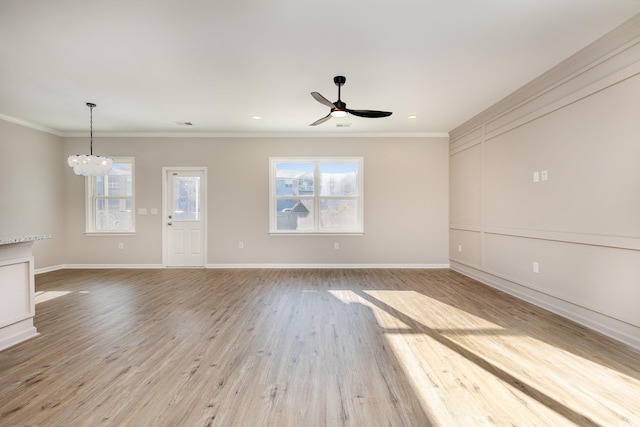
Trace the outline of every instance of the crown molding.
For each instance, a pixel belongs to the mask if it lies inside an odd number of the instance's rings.
[[[56,130],[27,121],[10,116],[0,113],[0,120],[2,120],[16,124],[25,127],[40,131],[61,137],[64,136],[62,133]]]
[[[533,99],[540,94],[548,91],[568,80],[591,69],[599,64],[606,61],[619,53],[640,42],[640,13],[577,52],[546,72],[541,75],[449,132],[450,137],[452,141],[461,138],[495,118],[501,116]]]
[[[449,132],[399,132],[377,133],[346,133],[342,134],[334,133],[256,133],[210,132],[194,133],[176,132],[104,132],[96,133],[94,130],[94,137],[133,138],[449,138]],[[87,137],[87,132],[63,132],[58,135],[64,137]]]

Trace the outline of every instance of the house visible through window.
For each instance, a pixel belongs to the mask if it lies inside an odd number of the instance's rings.
[[[87,176],[86,219],[86,232],[91,233],[127,233],[135,231],[134,216],[134,158],[114,158],[113,166],[106,176]]]
[[[270,233],[363,233],[363,201],[362,158],[271,158],[270,163]]]

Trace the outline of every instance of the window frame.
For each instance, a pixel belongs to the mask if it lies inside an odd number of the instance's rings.
[[[96,196],[96,176],[86,176],[85,185],[85,233],[87,236],[122,235],[130,235],[135,234],[136,230],[135,189],[135,161],[134,157],[112,157],[113,164],[131,164],[131,177],[132,187],[131,196]],[[96,230],[96,209],[95,211],[96,201],[100,199],[102,200],[121,199],[125,199],[130,200],[131,206],[131,228],[127,230]]]
[[[364,158],[360,156],[351,156],[347,157],[269,157],[269,235],[321,235],[325,236],[336,235],[364,235]],[[313,195],[301,195],[292,197],[303,199],[312,200],[313,204],[314,225],[313,230],[277,230],[277,219],[276,204],[278,199],[289,199],[293,196],[276,196],[276,165],[281,163],[312,163],[314,182]],[[357,196],[321,196],[320,191],[320,166],[324,163],[354,163],[358,164],[357,187]],[[320,230],[320,223],[321,201],[327,199],[346,199],[356,199],[357,207],[357,227],[351,230]]]

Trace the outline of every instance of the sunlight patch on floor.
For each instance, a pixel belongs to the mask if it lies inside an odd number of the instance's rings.
[[[343,303],[347,304],[358,303],[371,309],[376,319],[379,326],[385,329],[389,329],[410,330],[410,326],[404,323],[399,319],[383,310],[381,310],[371,303],[354,292],[349,290],[329,290],[328,292],[337,299]]]
[[[579,356],[575,350],[562,348],[563,342],[545,342],[543,332],[533,327],[531,335],[525,330],[509,327],[508,318],[496,318],[503,326],[414,291],[365,291],[368,300],[357,295],[348,297],[371,307],[378,319],[384,319],[380,326],[387,329],[387,339],[427,412],[445,414],[441,425],[492,424],[492,416],[518,424],[526,420],[536,420],[543,425],[570,425],[583,417],[601,425],[640,425],[640,380],[601,363]],[[400,321],[411,330],[399,330],[391,325]]]
[[[68,291],[39,291],[35,293],[35,304],[37,304],[58,298],[66,295],[72,292]]]

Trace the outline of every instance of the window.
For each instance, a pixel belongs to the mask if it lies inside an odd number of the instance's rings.
[[[134,216],[134,158],[113,158],[113,168],[104,176],[87,176],[86,219],[86,232],[91,233],[130,233],[135,231]]]
[[[270,158],[270,233],[284,233],[317,234],[325,233],[363,233],[363,199],[362,158]]]

